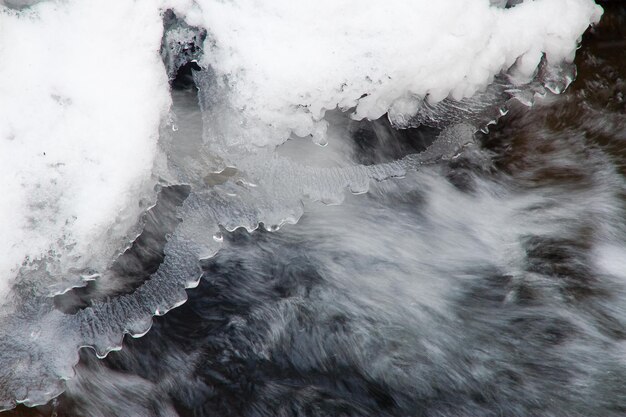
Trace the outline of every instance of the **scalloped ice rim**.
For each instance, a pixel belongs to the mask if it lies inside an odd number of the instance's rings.
[[[76,352],[71,368],[78,362],[78,349],[91,347],[99,358],[105,358],[109,352],[122,349],[124,335],[129,334],[133,337],[141,337],[149,331],[153,321],[152,317],[162,315],[184,303],[187,299],[186,289],[196,287],[203,275],[197,262],[206,257],[198,256],[200,245],[189,241],[185,228],[185,218],[193,220],[194,212],[198,207],[189,204],[196,195],[190,195],[183,205],[190,205],[190,211],[182,216],[183,220],[166,246],[171,245],[178,251],[183,247],[183,256],[187,258],[185,264],[190,267],[187,275],[178,276],[176,280],[170,279],[171,275],[161,273],[163,266],[173,259],[166,254],[164,262],[156,273],[133,293],[110,300],[104,303],[100,302],[84,309],[73,315],[65,315],[55,310],[51,313],[62,327],[65,323],[68,331],[79,329],[84,325],[88,326],[85,333],[74,334],[71,339],[77,341],[84,337],[86,333],[90,333],[92,339],[87,342],[81,342],[74,348],[66,349]],[[318,192],[310,193],[311,197],[341,192],[350,185],[350,178],[356,176],[358,182],[367,177],[370,180],[382,181],[402,176],[404,171],[435,162],[428,153],[421,159],[418,153],[397,162],[369,167],[356,167],[356,175],[353,170],[347,170],[348,174],[337,179],[337,170],[323,169],[316,172],[332,183],[331,178],[335,178],[337,188],[327,188],[330,182],[312,181],[308,189],[321,188]],[[35,391],[40,396],[35,398],[29,390],[24,398],[17,399],[14,403],[32,406],[44,404],[54,397],[62,393],[62,389],[57,385],[52,391]],[[140,292],[148,292],[152,286],[158,286],[161,291],[146,297],[143,301],[153,306],[147,312],[140,304],[138,309],[124,309],[124,305],[134,301]],[[467,126],[455,126],[449,136],[457,139],[462,135],[473,135],[473,129]],[[254,224],[247,223],[240,226],[252,231],[266,221],[262,213],[256,213]],[[454,157],[458,152],[458,146],[464,147],[465,141],[457,144],[444,143],[448,158]],[[295,223],[303,213],[299,211],[294,216],[293,212],[278,222],[274,219],[269,224]],[[219,250],[222,244],[211,239],[213,255]],[[121,319],[108,325],[104,321],[112,317]],[[214,221],[215,233],[219,232],[220,221]],[[214,198],[201,200],[209,207]],[[60,381],[69,379],[71,374],[56,379]],[[11,409],[12,405],[7,404],[3,409]],[[168,298],[169,294],[181,296]],[[135,317],[122,316],[129,313]],[[174,257],[175,264],[180,260]],[[93,331],[94,326],[99,332]],[[245,207],[245,202],[239,207]]]

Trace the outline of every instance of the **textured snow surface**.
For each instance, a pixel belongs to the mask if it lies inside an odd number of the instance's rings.
[[[238,0],[229,1],[199,0],[190,8],[181,10],[190,24],[206,28],[208,32],[204,65],[211,65],[223,80],[233,106],[243,112],[247,118],[259,120],[277,129],[276,137],[255,137],[257,144],[275,143],[286,138],[290,130],[301,136],[311,134],[323,141],[326,124],[322,120],[325,110],[356,108],[354,117],[376,119],[392,108],[396,113],[415,114],[419,101],[425,98],[433,104],[449,96],[457,100],[471,96],[491,82],[494,76],[515,66],[514,73],[518,82],[527,81],[533,74],[544,53],[550,64],[573,59],[578,39],[590,23],[599,20],[601,9],[590,0],[550,0],[528,1],[507,9],[491,6],[489,0],[388,0],[334,1],[280,0],[270,1]]]
[[[4,181],[0,210],[0,253],[0,293],[4,292],[22,261],[38,259],[45,254],[53,258],[62,257],[59,273],[68,273],[70,269],[101,266],[122,246],[122,239],[136,220],[140,211],[139,198],[145,193],[157,148],[158,127],[169,106],[167,79],[158,53],[162,28],[159,9],[151,1],[124,1],[88,0],[81,1],[47,2],[19,12],[0,7],[0,147],[0,175]]]

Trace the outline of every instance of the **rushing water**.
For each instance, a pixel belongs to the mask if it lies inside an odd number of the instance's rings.
[[[586,34],[576,60],[578,78],[563,95],[548,94],[531,108],[518,103],[486,133],[477,135],[456,157],[373,184],[367,193],[348,194],[340,205],[308,201],[298,222],[273,230],[223,230],[213,238],[224,245],[218,254],[202,262],[203,279],[184,305],[156,319],[150,333],[139,339],[126,338],[123,349],[101,360],[90,350],[82,350],[76,377],[67,382],[67,391],[48,405],[30,409],[21,406],[3,415],[116,416],[604,416],[626,414],[626,133],[626,6],[608,2],[601,24]],[[434,127],[396,131],[385,121],[353,122],[338,114],[331,116],[331,128],[343,139],[324,148],[287,142],[279,151],[293,160],[305,152],[309,161],[340,167],[346,158],[365,165],[391,163],[426,148],[439,133]],[[56,308],[71,315],[98,297],[130,293],[159,268],[166,240],[179,223],[175,212],[189,194],[189,186],[164,187],[156,206],[147,214],[145,230],[114,272],[134,280],[113,280],[105,291],[93,284],[56,297]],[[178,144],[171,160],[189,160],[203,132],[197,94],[188,80],[178,79],[181,89],[174,92]],[[227,171],[204,178],[208,186],[219,185],[237,173]]]

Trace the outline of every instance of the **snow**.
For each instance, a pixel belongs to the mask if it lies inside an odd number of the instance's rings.
[[[278,144],[293,132],[299,136],[312,135],[321,142],[327,128],[323,118],[325,111],[338,108],[345,110],[354,109],[354,118],[378,119],[394,105],[410,113],[418,108],[412,101],[426,99],[432,104],[449,97],[459,100],[485,88],[496,75],[516,65],[515,74],[518,79],[530,79],[544,53],[551,64],[573,59],[579,38],[589,25],[599,19],[602,9],[591,0],[550,0],[528,1],[507,9],[492,6],[490,0],[391,0],[384,2],[376,0],[343,1],[325,0],[275,0],[271,1],[237,0],[229,1],[199,0],[193,3],[174,5],[174,9],[185,17],[188,23],[208,30],[203,65],[214,69],[226,96],[246,120],[256,120],[275,129],[276,134],[271,137],[260,136],[253,139],[257,145]]]
[[[23,261],[39,259],[45,255],[62,258],[61,273],[76,269],[105,266],[124,239],[140,213],[139,198],[145,195],[157,147],[158,127],[169,106],[167,79],[158,53],[162,27],[160,11],[149,1],[113,2],[102,0],[47,2],[19,11],[0,8],[0,111],[3,121],[0,125],[0,176],[4,179],[3,196],[0,200],[0,253],[0,295],[7,289]]]

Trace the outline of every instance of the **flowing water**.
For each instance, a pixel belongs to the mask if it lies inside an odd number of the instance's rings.
[[[575,61],[579,75],[564,94],[539,97],[531,108],[516,101],[487,133],[452,132],[450,137],[463,137],[460,148],[435,148],[446,158],[426,163],[411,156],[446,136],[438,126],[395,130],[386,119],[356,122],[336,111],[327,118],[336,141],[323,148],[290,140],[279,147],[279,155],[297,164],[304,154],[314,177],[325,179],[324,170],[345,169],[348,160],[366,167],[388,167],[378,171],[345,171],[345,180],[321,190],[304,181],[300,186],[311,198],[292,206],[285,202],[282,225],[268,220],[258,229],[255,216],[249,226],[206,231],[221,248],[207,254],[201,264],[203,277],[185,304],[154,320],[151,330],[142,338],[125,337],[123,349],[98,360],[93,350],[82,349],[75,377],[67,381],[67,390],[49,404],[33,408],[20,407],[2,414],[8,416],[604,416],[626,415],[626,42],[626,6],[610,2],[600,24],[586,33]],[[55,297],[56,309],[78,317],[93,300],[131,293],[160,268],[184,211],[193,209],[190,186],[163,186],[157,204],[146,214],[144,231],[114,268],[108,288],[89,285]],[[179,76],[173,96],[176,119],[169,164],[189,164],[202,140],[203,98],[193,86],[204,79],[196,73],[195,78]],[[233,168],[203,178],[207,188],[230,191],[227,185],[240,174]],[[260,187],[276,183],[276,174],[258,173]],[[275,168],[288,177],[294,168],[287,163]],[[256,185],[239,181],[255,199]],[[225,197],[216,190],[211,201]],[[290,199],[278,193],[281,203]],[[359,186],[363,174],[367,185]]]

